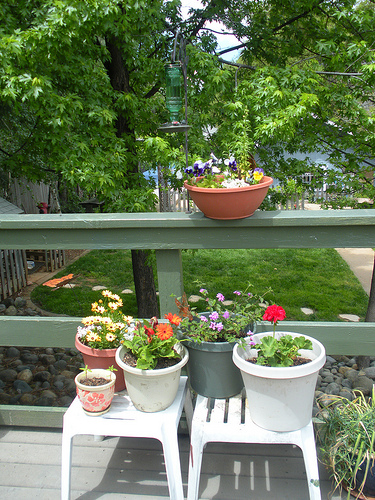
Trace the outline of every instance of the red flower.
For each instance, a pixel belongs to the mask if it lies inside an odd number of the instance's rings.
[[[175,314],[169,313],[164,315],[165,319],[166,319],[173,325],[178,326],[182,320],[177,314]]]
[[[276,304],[269,306],[266,310],[263,316],[263,320],[272,322],[275,324],[279,321],[281,321],[285,319],[286,315],[285,311],[281,306],[277,306]]]
[[[173,336],[173,330],[170,324],[158,324],[157,327],[157,331],[156,333],[160,340],[166,340]]]
[[[155,331],[151,328],[148,327],[144,327],[145,332],[150,339],[153,335],[155,335]]]
[[[157,326],[158,322],[158,318],[155,316],[153,317],[152,317],[150,321],[151,323],[151,327],[154,328]]]

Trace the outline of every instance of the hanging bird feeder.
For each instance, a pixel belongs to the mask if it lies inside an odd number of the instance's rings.
[[[185,120],[180,122],[179,119],[179,113],[182,107],[183,102],[182,95],[182,81],[184,81],[185,99],[185,107],[187,107],[186,88],[186,68],[183,68],[181,61],[175,61],[177,39],[179,34],[177,33],[175,38],[174,47],[172,58],[172,62],[165,65],[166,91],[166,107],[170,115],[169,119],[170,121],[160,126],[158,130],[165,132],[186,132],[191,128],[187,123],[187,110],[185,110]]]

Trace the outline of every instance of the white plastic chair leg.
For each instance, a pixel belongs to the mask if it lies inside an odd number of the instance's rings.
[[[72,442],[73,436],[72,436],[66,432],[63,432],[62,441],[62,453],[61,476],[61,500],[70,500],[71,471],[72,446]]]
[[[301,442],[300,446],[302,450],[303,454],[308,484],[308,488],[309,492],[310,500],[321,500],[321,493],[319,483],[319,475],[317,458],[316,453],[316,446],[312,423],[310,425],[301,430]]]
[[[193,423],[191,435],[191,440],[189,458],[188,486],[188,496],[187,500],[197,500],[198,498],[200,478],[201,469],[203,454],[205,443],[203,439],[203,434],[202,430],[200,426],[194,426],[194,421]]]
[[[183,488],[181,474],[180,459],[178,442],[177,429],[170,429],[162,428],[162,441],[168,485],[170,497],[170,500],[184,500]]]

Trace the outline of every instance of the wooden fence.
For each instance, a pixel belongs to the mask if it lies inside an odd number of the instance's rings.
[[[7,250],[0,250],[0,302],[18,292],[27,285],[28,271],[27,269],[26,254],[25,250],[14,250],[11,249]]]
[[[65,265],[65,250],[27,250],[26,253],[27,259],[35,262],[35,264],[42,263],[45,267],[46,272],[52,272],[59,269]]]
[[[171,188],[161,188],[159,191],[159,212],[178,212],[195,213],[200,211],[193,201],[189,196],[188,192],[184,187],[180,190],[175,190]],[[295,194],[283,204],[280,204],[277,208],[281,210],[305,210],[305,195],[301,195]]]
[[[0,215],[0,239],[3,249],[15,249],[40,248],[48,250],[56,248],[69,249],[155,249],[156,256],[161,317],[176,308],[172,294],[179,297],[183,291],[182,249],[289,248],[375,248],[375,210],[285,210],[265,212],[258,212],[246,219],[226,221],[211,220],[198,213],[73,214],[29,215]],[[0,346],[73,347],[76,328],[80,323],[81,318],[58,317],[17,317],[1,316],[0,321]],[[315,322],[307,321],[299,322],[283,321],[283,329],[315,337],[325,345],[328,354],[365,355],[375,356],[375,323]],[[65,408],[51,408],[2,405],[0,409],[0,424],[8,425],[61,426]],[[260,323],[258,331],[268,331],[271,326]]]

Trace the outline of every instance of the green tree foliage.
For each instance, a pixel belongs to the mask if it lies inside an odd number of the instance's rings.
[[[44,2],[10,0],[0,14],[0,104],[1,108],[0,143],[0,165],[17,176],[23,174],[32,179],[45,179],[47,175],[58,174],[72,185],[79,185],[88,191],[106,199],[118,198],[124,189],[144,188],[138,175],[138,160],[142,155],[142,142],[137,140],[155,132],[162,119],[166,119],[163,96],[158,91],[162,83],[164,64],[169,56],[174,32],[167,27],[178,20],[176,2],[165,3],[161,0],[120,2],[111,0],[85,1],[74,0],[64,1],[48,0]]]
[[[319,186],[325,181],[335,195],[330,206],[356,206],[359,197],[374,197],[373,179],[375,135],[373,112],[374,98],[374,2],[305,0],[289,2],[274,1],[240,1],[216,3],[217,9],[214,18],[221,21],[237,35],[242,54],[237,64],[224,64],[226,50],[214,57],[204,54],[195,47],[190,49],[191,91],[190,102],[192,119],[201,127],[211,130],[210,146],[218,156],[232,152],[238,157],[256,153],[259,163],[272,175],[285,183],[292,177],[301,185],[303,172],[312,172],[314,176],[312,187]],[[317,151],[326,154],[329,162],[335,166],[335,170],[326,171],[323,165],[311,166],[310,154]],[[305,153],[305,157],[298,160],[289,157],[297,151]],[[203,141],[197,141],[197,156],[201,155]]]
[[[348,195],[372,197],[374,156],[373,94],[375,65],[373,61],[374,26],[374,2],[307,0],[288,2],[277,0],[203,0],[202,8],[194,10],[188,20],[181,19],[178,0],[131,0],[127,2],[116,0],[46,0],[8,0],[0,13],[0,162],[2,169],[34,180],[57,174],[68,182],[116,203],[116,209],[121,209],[121,194],[125,189],[148,190],[137,173],[138,165],[157,166],[184,165],[181,135],[158,136],[157,127],[169,118],[164,106],[164,63],[170,60],[176,33],[182,34],[187,43],[188,64],[189,142],[190,160],[207,155],[212,149],[218,157],[233,153],[240,157],[255,153],[266,171],[285,182],[292,176],[301,184],[301,173],[313,171],[315,184],[322,184],[324,175],[332,190],[338,190],[335,206],[352,203]],[[208,24],[211,20],[220,21],[237,36],[242,55],[236,66],[225,64],[226,53],[216,53],[215,35]],[[327,154],[337,170],[328,172],[310,165],[309,154],[317,149]],[[305,160],[289,160],[288,155],[297,151],[306,152]],[[135,210],[128,201],[122,205],[122,210]],[[137,203],[138,210],[150,208],[147,204]]]

